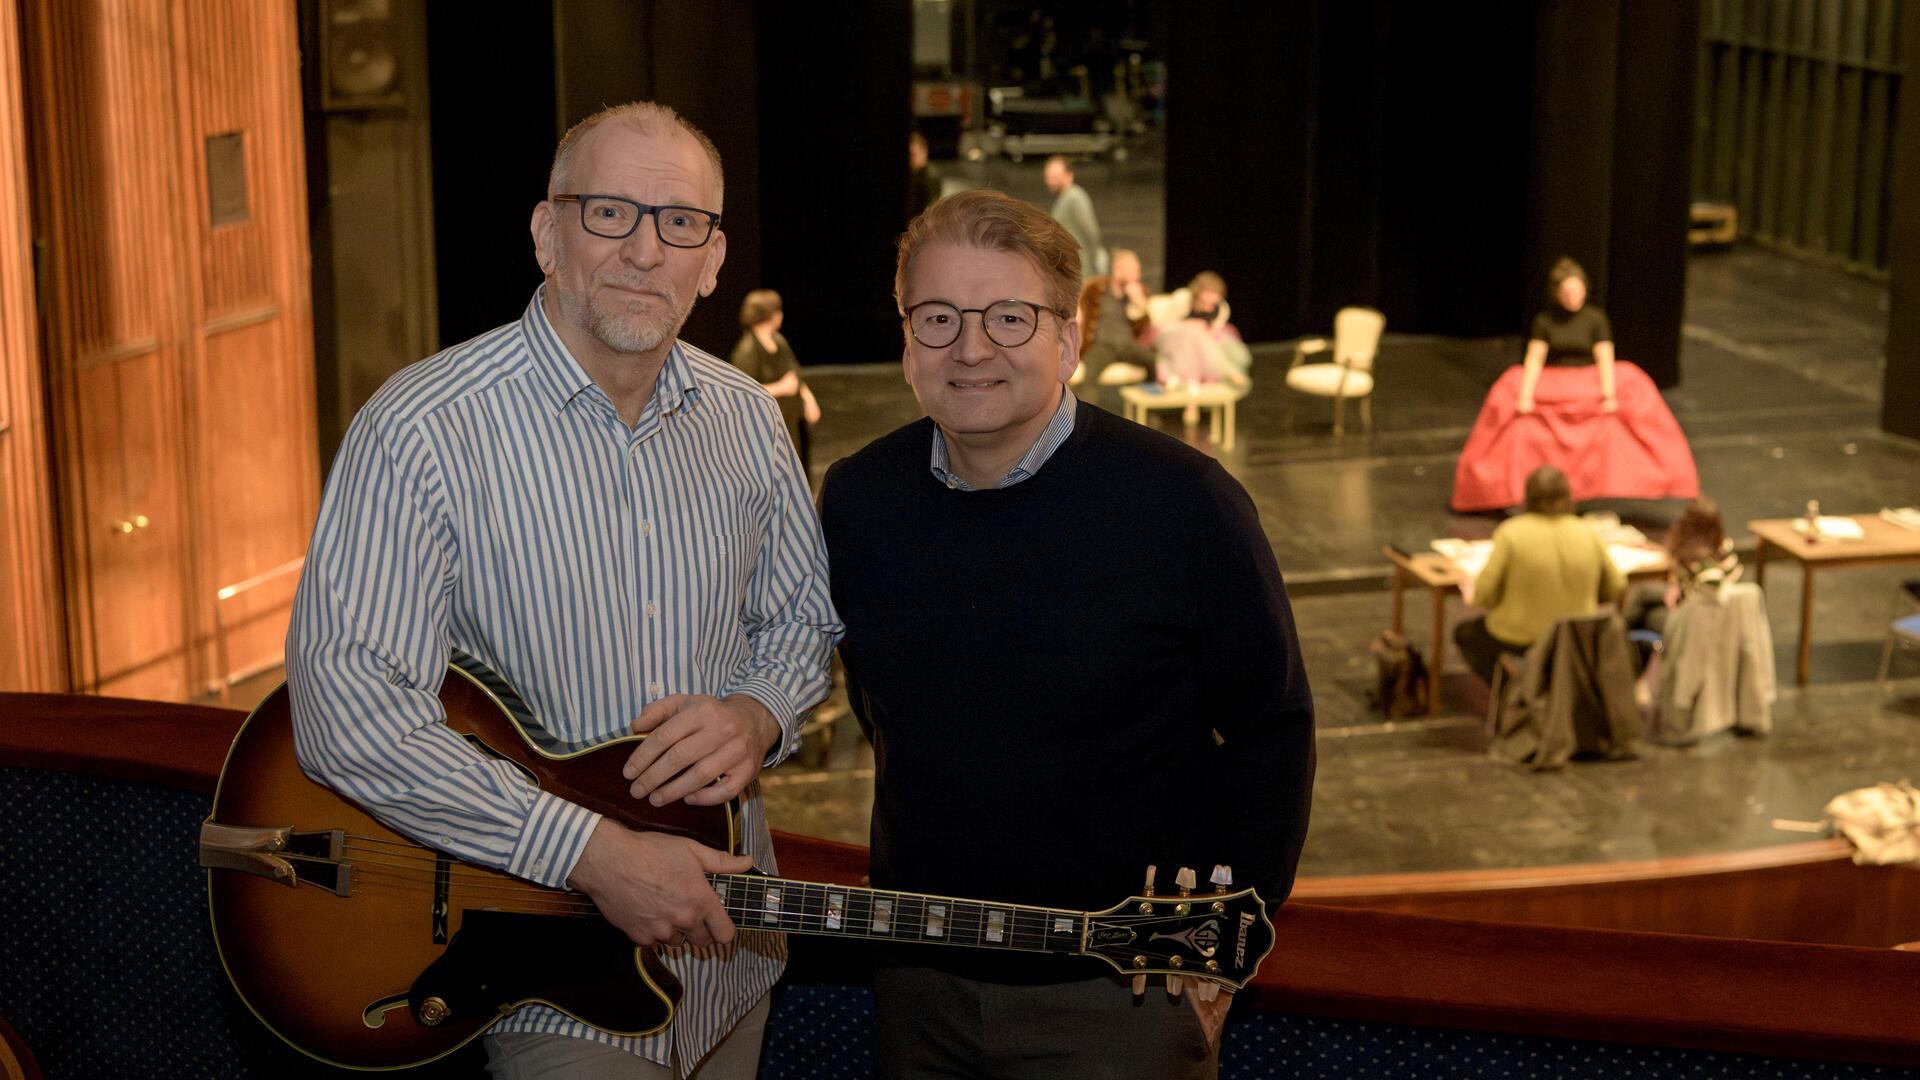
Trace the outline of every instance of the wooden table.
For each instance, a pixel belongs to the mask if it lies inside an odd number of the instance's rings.
[[[1459,593],[1464,576],[1453,561],[1437,552],[1429,551],[1409,553],[1390,545],[1383,549],[1394,569],[1391,591],[1391,627],[1396,633],[1404,634],[1405,594],[1410,579],[1426,587],[1430,594],[1431,617],[1431,644],[1428,657],[1429,711],[1438,710],[1441,698],[1442,668],[1446,651],[1446,600]],[[1658,563],[1642,567],[1627,576],[1630,581],[1661,579],[1668,573],[1668,564],[1664,559]]]
[[[1873,515],[1851,515],[1865,533],[1861,540],[1809,539],[1793,529],[1798,518],[1752,520],[1747,525],[1757,538],[1755,558],[1755,580],[1764,590],[1766,561],[1775,553],[1799,561],[1803,571],[1799,642],[1795,682],[1802,686],[1808,682],[1815,567],[1862,568],[1920,562],[1920,531],[1909,530]]]
[[[1179,390],[1149,391],[1139,385],[1123,387],[1120,392],[1123,404],[1123,415],[1145,425],[1150,410],[1183,409],[1190,405],[1210,411],[1210,435],[1213,442],[1223,450],[1232,450],[1236,436],[1236,404],[1249,393],[1249,386],[1224,383],[1213,383],[1193,386]]]

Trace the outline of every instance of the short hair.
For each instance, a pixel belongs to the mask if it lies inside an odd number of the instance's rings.
[[[1581,265],[1570,257],[1561,257],[1552,266],[1548,275],[1548,298],[1556,298],[1561,284],[1569,278],[1578,278],[1591,293],[1591,280]]]
[[[1528,512],[1546,515],[1568,514],[1572,512],[1572,499],[1569,481],[1562,471],[1551,465],[1541,465],[1528,474],[1525,483],[1525,508]]]
[[[581,138],[604,122],[617,121],[638,132],[656,136],[676,126],[694,139],[706,153],[713,175],[719,204],[711,209],[720,211],[724,203],[724,175],[720,154],[709,137],[669,106],[655,102],[635,101],[602,109],[571,127],[559,141],[550,170],[547,194],[548,198],[563,192],[563,185],[570,182],[574,153]]]
[[[757,289],[749,292],[743,300],[740,310],[739,318],[742,328],[752,328],[770,319],[783,310],[782,299],[777,291],[770,289]]]
[[[1669,530],[1666,539],[1668,553],[1674,562],[1681,565],[1718,557],[1725,542],[1724,521],[1716,500],[1703,494],[1691,501]]]
[[[1049,215],[1026,202],[993,190],[975,189],[955,193],[933,204],[911,223],[899,241],[894,290],[897,308],[905,315],[905,285],[915,259],[929,244],[948,243],[1019,255],[1029,260],[1040,272],[1046,284],[1047,306],[1071,319],[1081,286],[1079,243]]]
[[[1048,157],[1044,164],[1048,166],[1058,163],[1071,175],[1074,171],[1074,167],[1071,159],[1066,154],[1055,154]]]
[[[1188,289],[1195,296],[1204,291],[1213,291],[1218,293],[1224,301],[1227,296],[1227,287],[1222,277],[1213,271],[1202,271],[1195,276],[1189,284]]]

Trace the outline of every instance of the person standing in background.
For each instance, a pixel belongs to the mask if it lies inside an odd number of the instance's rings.
[[[806,474],[810,475],[810,443],[807,426],[820,422],[821,410],[812,392],[800,378],[798,361],[789,343],[779,331],[785,321],[781,295],[772,289],[757,289],[749,293],[743,301],[739,317],[744,332],[730,355],[731,364],[761,384],[778,402],[783,420]]]
[[[1047,187],[1056,196],[1049,215],[1065,228],[1079,246],[1082,279],[1108,274],[1108,261],[1098,221],[1090,195],[1075,182],[1075,175],[1070,160],[1063,155],[1054,155],[1045,162],[1043,177]]]

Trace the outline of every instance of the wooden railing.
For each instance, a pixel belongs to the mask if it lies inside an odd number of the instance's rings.
[[[1635,925],[1665,917],[1709,928],[1712,902],[1672,901],[1663,910],[1656,895],[1751,895],[1724,908],[1758,926],[1758,909],[1816,904],[1788,922],[1848,926],[1864,894],[1783,890],[1778,874],[1841,878],[1850,870],[1909,884],[1913,872],[1851,868],[1833,844],[1796,844],[1713,858],[1526,870],[1306,880],[1274,919],[1280,942],[1245,995],[1255,1008],[1367,1020],[1784,1056],[1907,1064],[1920,1063],[1920,955],[1888,949],[1441,917],[1428,912],[1447,908],[1522,916],[1619,911]],[[211,791],[241,714],[233,710],[76,696],[0,694],[0,767],[52,768]],[[859,882],[867,871],[864,847],[776,833],[781,873],[795,878]],[[859,979],[861,964],[842,960],[833,969]]]

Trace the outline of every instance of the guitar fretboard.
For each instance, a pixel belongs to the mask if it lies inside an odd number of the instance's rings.
[[[735,924],[741,928],[879,940],[941,944],[1012,951],[1081,953],[1087,914],[1070,910],[995,903],[758,876],[713,874],[707,876]]]

